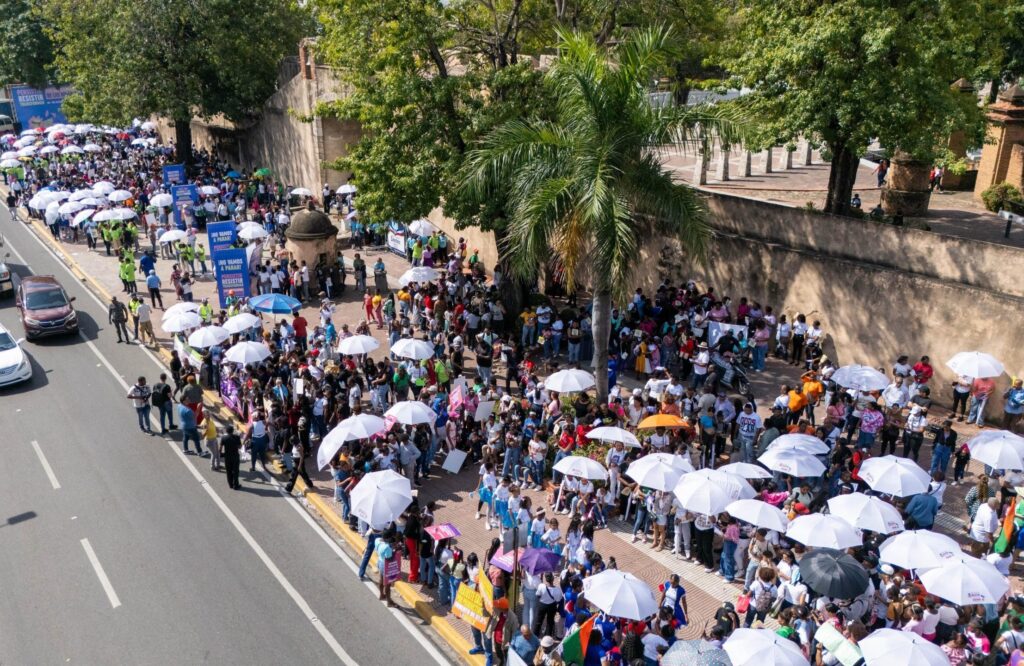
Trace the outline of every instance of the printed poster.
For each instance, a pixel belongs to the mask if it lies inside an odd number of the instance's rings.
[[[234,291],[235,297],[240,299],[250,296],[250,285],[246,255],[245,249],[222,250],[218,255],[212,257],[217,284],[220,307],[225,310],[228,306],[226,301],[230,291]]]
[[[488,620],[484,613],[483,596],[468,584],[460,584],[452,608],[452,614],[466,622],[471,626],[483,631],[487,628]]]
[[[395,552],[392,558],[385,561],[383,572],[384,580],[386,584],[390,584],[399,580],[401,576],[401,555],[397,552]]]

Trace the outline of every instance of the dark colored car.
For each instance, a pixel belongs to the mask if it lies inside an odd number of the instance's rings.
[[[59,282],[52,276],[30,276],[22,279],[16,293],[16,305],[19,311],[27,339],[31,340],[46,336],[78,332],[78,317],[72,305],[74,297],[69,298]]]

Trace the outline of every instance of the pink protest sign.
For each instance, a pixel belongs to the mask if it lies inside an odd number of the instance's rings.
[[[444,523],[425,528],[428,534],[435,540],[439,540],[447,538],[452,538],[461,536],[461,532],[451,523]]]

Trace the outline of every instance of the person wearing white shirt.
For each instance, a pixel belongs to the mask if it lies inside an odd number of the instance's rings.
[[[902,377],[896,376],[893,382],[883,391],[882,396],[886,406],[894,406],[905,407],[909,401],[909,392],[905,386]]]
[[[663,427],[658,427],[648,438],[648,442],[652,448],[657,451],[661,451],[668,447],[669,443],[669,438],[667,433]]]
[[[710,362],[710,357],[707,344],[702,342],[699,346],[698,351],[693,360],[693,374],[691,378],[691,386],[696,389],[702,387],[706,381]]]
[[[999,500],[991,497],[987,502],[980,505],[970,527],[971,549],[973,556],[979,557],[986,553],[991,544],[999,524],[998,514]]]
[[[658,401],[661,401],[662,396],[669,384],[669,379],[660,376],[663,372],[659,372],[656,370],[655,376],[652,376],[646,383],[644,389],[648,394],[651,397]]]

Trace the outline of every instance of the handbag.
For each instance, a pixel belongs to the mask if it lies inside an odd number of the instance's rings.
[[[751,600],[751,593],[746,593],[740,595],[737,600],[735,607],[736,612],[740,614],[747,612],[750,606]]]

